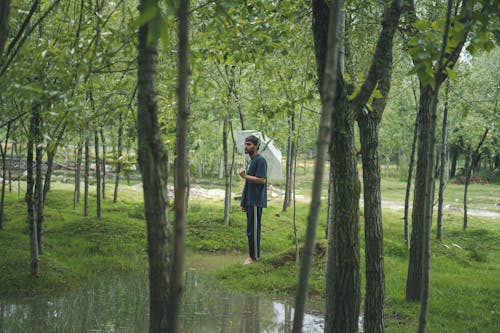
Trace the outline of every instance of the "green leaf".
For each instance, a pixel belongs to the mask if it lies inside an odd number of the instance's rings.
[[[418,20],[413,24],[415,28],[416,28],[421,31],[428,30],[431,25],[432,24],[428,21],[424,20]]]
[[[373,92],[372,97],[373,95],[373,98],[379,99],[383,98],[383,94],[382,93],[379,89],[375,89]]]
[[[136,29],[148,23],[153,20],[159,11],[158,7],[151,6],[151,7],[146,8],[142,14],[130,24],[131,29],[135,30]]]

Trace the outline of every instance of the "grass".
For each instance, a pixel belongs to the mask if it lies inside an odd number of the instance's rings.
[[[131,274],[144,271],[147,266],[146,247],[146,230],[141,197],[134,188],[123,187],[118,204],[114,204],[108,199],[103,202],[103,218],[95,218],[95,198],[91,198],[90,217],[83,216],[81,207],[73,210],[71,189],[66,186],[56,186],[49,194],[45,211],[45,252],[41,257],[41,273],[37,279],[30,276],[29,236],[25,219],[25,202],[12,193],[7,193],[5,227],[0,232],[0,297],[62,292],[84,286],[91,274]],[[462,231],[462,215],[446,213],[444,220],[444,239],[438,242],[433,233],[431,267],[431,295],[428,322],[428,332],[496,332],[500,326],[500,225],[496,219],[469,216],[469,230]],[[294,255],[293,208],[283,214],[279,200],[273,200],[263,215],[262,260],[246,267],[240,264],[246,255],[245,216],[240,212],[237,201],[232,201],[230,225],[224,225],[222,219],[223,205],[221,200],[201,200],[193,197],[190,202],[186,235],[187,252],[199,262],[216,262],[206,259],[211,254],[225,254],[226,261],[217,263],[218,268],[206,269],[215,282],[235,290],[268,295],[293,295],[297,285],[298,268]],[[403,239],[402,211],[384,210],[384,229],[386,292],[386,332],[415,332],[417,325],[419,305],[405,301],[405,292],[408,252]],[[323,203],[317,234],[317,241],[309,297],[321,300],[324,294],[324,282],[326,241],[324,237],[326,208]],[[495,202],[498,185],[474,185],[470,189],[471,202],[482,206],[482,200],[476,198],[486,196]],[[402,199],[405,183],[384,178],[382,187],[384,198]],[[303,241],[309,207],[307,203],[297,203],[296,218],[300,245]],[[447,198],[453,198],[461,189],[449,184]],[[363,255],[363,238],[361,234],[361,251]]]

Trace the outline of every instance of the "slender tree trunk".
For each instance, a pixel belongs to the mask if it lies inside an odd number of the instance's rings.
[[[9,166],[8,172],[9,186],[9,192],[12,192],[12,181],[13,177],[12,174],[12,170],[14,166],[14,159],[15,153],[17,156],[17,142],[12,142],[11,145],[11,152],[10,157],[11,163]],[[19,165],[18,172],[19,174],[20,167]]]
[[[286,167],[285,194],[282,211],[285,212],[289,207],[291,203],[292,191],[293,178],[295,174],[294,169],[295,161],[295,157],[297,150],[296,145],[296,141],[295,118],[295,114],[293,114],[289,117],[288,124],[289,124],[288,129],[287,157]]]
[[[104,132],[102,128],[100,130],[101,141],[102,143],[102,159],[101,157],[102,163],[101,162],[102,167],[102,199],[105,199],[106,181],[106,144]]]
[[[411,186],[413,174],[418,135],[419,121],[419,109],[418,102],[415,90],[414,89],[414,94],[416,106],[416,117],[414,127],[413,135],[412,144],[409,163],[408,170],[408,174],[406,184],[405,198],[404,211],[404,239],[407,247],[409,248],[410,243],[409,238],[409,221],[408,217],[409,213],[409,206]]]
[[[39,253],[37,235],[37,226],[35,218],[34,182],[33,171],[34,167],[33,162],[34,152],[33,148],[37,131],[37,124],[39,121],[39,105],[32,106],[32,112],[30,120],[30,132],[28,141],[27,156],[27,176],[26,180],[27,184],[25,196],[25,200],[27,204],[27,216],[29,229],[30,239],[31,270],[31,276],[39,276]]]
[[[171,280],[170,274],[172,265],[172,259],[170,250],[172,237],[169,225],[167,200],[168,196],[166,166],[166,155],[160,133],[158,121],[157,88],[157,47],[155,42],[148,42],[148,36],[149,24],[146,23],[139,28],[138,39],[138,103],[137,122],[138,144],[138,160],[143,181],[144,203],[147,228],[149,270],[149,316],[151,333],[164,332],[174,332],[175,324],[170,322],[171,315],[169,307],[169,300],[171,300],[171,292],[170,288]],[[146,0],[140,0],[139,11],[143,13],[150,10],[151,2]]]
[[[7,129],[4,147],[2,147],[0,143],[0,149],[2,161],[2,181],[0,197],[0,229],[3,229],[4,223],[4,205],[5,199],[6,177],[6,163],[7,149],[11,125],[11,123],[7,124]],[[9,176],[9,180],[10,182],[10,178]]]
[[[225,225],[229,225],[229,217],[231,198],[231,187],[229,170],[228,161],[228,134],[230,123],[228,117],[227,113],[224,115],[223,124],[222,142],[223,148],[223,173],[225,184],[224,210],[223,220]]]
[[[56,153],[57,146],[52,148],[47,147],[47,169],[45,175],[44,183],[43,188],[43,202],[45,202],[46,197],[50,189],[51,185],[51,178],[53,170],[53,165]]]
[[[35,148],[36,156],[36,162],[35,169],[36,173],[35,184],[35,195],[34,200],[36,216],[38,249],[40,256],[44,251],[44,234],[43,211],[43,185],[42,167],[43,163],[42,158],[43,154],[41,134],[40,133],[40,129],[41,119],[39,118],[37,126],[38,126],[37,133],[35,138],[36,150]]]
[[[472,169],[470,165],[472,164],[471,162],[472,158],[471,157],[472,153],[471,151],[471,147],[469,146],[466,151],[465,169],[464,182],[464,186],[463,207],[464,212],[463,219],[463,229],[466,230],[467,228],[468,219],[467,204],[468,187],[470,180]]]
[[[9,35],[9,14],[10,10],[11,0],[3,0],[0,4],[0,60],[2,57],[4,48]]]
[[[100,167],[101,169],[99,154],[99,135],[98,130],[94,131],[95,154],[95,168],[96,182],[96,214],[98,219],[100,219],[102,214],[101,213],[101,172]]]
[[[88,216],[89,210],[89,185],[90,163],[90,156],[89,141],[88,134],[85,135],[84,146],[84,200],[84,216]]]
[[[468,147],[465,165],[465,175],[464,198],[464,216],[463,229],[466,230],[467,228],[467,218],[468,214],[467,209],[467,200],[468,188],[472,174],[473,167],[479,162],[480,156],[480,149],[484,142],[489,131],[489,128],[486,128],[481,139],[473,153],[470,146]]]
[[[308,216],[306,234],[299,276],[299,283],[296,294],[293,332],[298,333],[302,331],[304,308],[308,288],[318,219],[321,202],[322,181],[324,172],[324,166],[331,137],[331,128],[333,108],[336,97],[338,57],[340,45],[341,18],[343,14],[343,0],[333,2],[330,10],[323,1],[313,1],[313,33],[315,41],[315,46],[317,65],[317,70],[320,80],[320,90],[322,102],[322,109],[316,145],[316,158],[310,208]],[[326,325],[329,322],[327,317]],[[357,311],[359,315],[359,305]]]
[[[81,143],[79,143],[76,152],[75,174],[74,194],[73,199],[73,209],[76,209],[77,204],[80,202],[80,190],[81,174],[82,152],[82,148]]]
[[[122,168],[122,153],[123,149],[122,145],[123,127],[123,116],[120,112],[119,117],[118,137],[117,140],[117,154],[116,159],[117,163],[116,168],[116,175],[115,182],[113,199],[113,203],[117,202],[119,183],[120,176]]]
[[[448,102],[449,92],[450,86],[450,82],[448,79],[446,87],[446,92],[444,108],[443,115],[442,132],[441,143],[441,153],[439,174],[440,184],[439,182],[438,205],[437,228],[436,227],[437,237],[438,240],[442,240],[443,226],[443,206],[444,200],[445,178],[446,161],[447,151],[447,142]]]
[[[175,194],[175,216],[174,233],[173,256],[173,265],[171,273],[171,296],[168,313],[172,327],[172,332],[178,332],[178,317],[180,310],[180,302],[183,290],[184,259],[186,212],[187,214],[186,199],[186,193],[188,177],[188,159],[187,142],[189,110],[188,101],[189,54],[188,26],[189,12],[189,0],[180,0],[177,15],[179,26],[179,36],[178,53],[179,57],[178,82],[178,104],[176,140],[176,144],[178,156],[177,163],[178,171],[176,179]]]

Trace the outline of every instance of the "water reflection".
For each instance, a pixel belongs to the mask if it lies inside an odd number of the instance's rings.
[[[89,281],[89,287],[81,291],[55,297],[48,296],[6,300],[0,300],[0,333],[34,332],[148,332],[148,296],[147,275],[141,275],[127,278],[119,277],[102,279],[94,278]],[[269,298],[237,294],[216,288],[206,278],[194,271],[188,271],[185,276],[185,289],[180,318],[180,332],[189,332],[208,333],[212,332],[231,333],[291,332],[293,313],[291,300],[274,300]],[[305,315],[303,332],[323,332],[323,317],[320,310]]]

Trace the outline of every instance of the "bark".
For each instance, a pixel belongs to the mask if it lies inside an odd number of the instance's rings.
[[[326,307],[325,332],[357,332],[361,298],[360,284],[361,280],[360,263],[359,218],[359,205],[360,185],[358,176],[354,142],[354,121],[353,116],[347,104],[347,95],[343,93],[335,104],[335,110],[332,121],[332,143],[330,152],[331,166],[333,173],[332,180],[334,184],[333,197],[333,219],[329,229],[328,242]]]
[[[116,171],[115,182],[113,199],[113,203],[117,202],[119,183],[120,176],[122,169],[122,153],[123,149],[122,145],[123,129],[123,116],[120,112],[119,117],[118,135],[117,142],[117,151],[116,162],[117,160]]]
[[[10,157],[11,161],[15,161],[14,160],[15,153],[17,156],[17,142],[12,142],[11,148],[11,152]],[[13,166],[12,168],[12,164],[9,168],[8,172],[9,186],[9,192],[12,192],[12,178],[13,180],[12,172]],[[19,171],[18,172],[19,174]]]
[[[37,235],[37,227],[35,217],[34,183],[35,183],[33,172],[34,167],[33,162],[34,152],[33,147],[35,143],[35,138],[37,129],[37,125],[39,117],[39,106],[36,105],[32,107],[32,114],[30,120],[30,132],[28,136],[27,163],[27,171],[25,200],[27,205],[27,216],[30,238],[31,274],[33,276],[39,276],[39,255]]]
[[[384,332],[384,318],[383,313],[385,294],[385,283],[384,262],[383,239],[380,181],[380,164],[378,150],[378,132],[380,120],[373,112],[358,119],[360,131],[360,138],[362,154],[365,231],[366,289],[364,319],[364,332]]]
[[[99,133],[101,137],[102,147],[102,159],[101,157],[102,163],[101,162],[102,170],[102,178],[101,182],[102,186],[102,199],[105,199],[106,181],[106,144],[104,132],[102,128],[101,128]]]
[[[422,278],[424,273],[423,269],[424,241],[425,223],[430,225],[432,216],[432,201],[433,177],[428,175],[434,170],[435,156],[435,137],[437,97],[433,92],[433,88],[428,87],[421,87],[421,92],[419,106],[419,123],[420,133],[417,150],[417,160],[412,217],[412,228],[410,244],[410,255],[406,291],[406,299],[409,301],[419,301],[422,293]]]
[[[82,148],[81,144],[79,144],[76,152],[76,156],[75,177],[75,183],[73,201],[73,209],[76,209],[77,204],[80,202],[80,188],[81,174],[82,152]]]
[[[445,102],[443,114],[442,130],[441,143],[441,156],[440,161],[439,176],[440,184],[439,182],[438,205],[438,212],[437,221],[436,236],[438,240],[442,240],[443,226],[443,206],[444,200],[445,178],[446,161],[447,151],[447,144],[448,110],[448,101],[450,84],[448,79],[447,84]]]
[[[169,227],[167,200],[168,196],[166,168],[166,156],[158,124],[157,85],[157,47],[155,42],[148,42],[149,23],[146,23],[139,28],[138,39],[138,80],[137,84],[138,92],[137,130],[138,136],[138,160],[143,183],[144,203],[147,228],[149,270],[149,290],[150,332],[175,332],[172,328],[172,324],[169,320],[169,301],[171,295],[170,286],[170,274],[172,265],[171,258],[171,233]],[[140,0],[139,10],[143,13],[150,2],[146,0]]]
[[[0,58],[2,57],[4,48],[9,35],[9,16],[11,0],[3,0],[0,5]]]
[[[3,229],[4,223],[4,205],[5,199],[6,177],[6,164],[7,148],[9,137],[11,125],[11,123],[10,122],[7,126],[6,136],[5,141],[4,147],[2,147],[0,143],[0,149],[2,161],[2,181],[0,197],[0,229]],[[10,182],[10,178],[9,176],[9,180]]]
[[[90,159],[89,140],[88,135],[87,133],[84,142],[84,216],[88,216],[89,210],[89,185],[90,163]]]
[[[44,184],[43,189],[43,202],[45,202],[46,197],[51,187],[51,178],[53,170],[53,166],[56,153],[59,146],[63,138],[66,128],[66,123],[63,123],[61,127],[56,129],[57,134],[56,138],[47,148],[47,170],[45,176]]]
[[[405,195],[404,214],[404,238],[406,246],[409,248],[410,244],[409,235],[409,222],[408,218],[409,210],[409,203],[410,195],[414,166],[417,143],[419,123],[418,114],[419,107],[418,106],[418,101],[415,90],[414,94],[416,106],[416,117],[414,125],[412,144],[409,163],[408,170],[408,174],[407,178]]]
[[[43,163],[42,158],[43,154],[41,134],[40,133],[40,128],[41,120],[39,116],[38,120],[36,134],[35,138],[36,150],[35,148],[36,156],[35,155],[36,162],[35,169],[36,173],[35,184],[35,193],[34,200],[36,216],[38,251],[40,255],[44,253],[44,234],[43,211],[43,186],[42,165]]]
[[[297,333],[302,331],[304,308],[312,263],[312,253],[316,235],[317,224],[321,200],[321,188],[324,171],[324,165],[331,137],[331,123],[337,83],[337,73],[341,26],[340,22],[343,15],[343,1],[339,0],[329,10],[323,1],[313,1],[313,32],[315,43],[318,76],[320,77],[320,91],[322,102],[322,109],[316,145],[317,151],[310,208],[308,216],[305,241],[299,276],[299,285],[296,292],[293,332]],[[326,16],[320,14],[326,10]],[[357,316],[360,313],[358,306]]]
[[[97,129],[94,133],[95,153],[95,165],[96,171],[95,169],[96,181],[96,214],[98,219],[102,218],[101,217],[101,176],[99,152],[99,135]]]
[[[467,226],[467,201],[468,185],[469,185],[473,167],[479,162],[480,158],[480,150],[486,138],[490,128],[486,128],[480,141],[474,151],[475,152],[471,152],[471,147],[469,146],[467,150],[467,153],[465,165],[465,175],[464,198],[464,216],[463,229],[466,230]]]
[[[188,102],[189,53],[188,27],[189,9],[189,0],[180,0],[177,16],[179,24],[178,64],[178,102],[176,144],[178,155],[177,165],[179,169],[177,174],[175,192],[175,200],[174,205],[175,213],[174,236],[173,259],[173,265],[171,273],[171,298],[169,301],[169,309],[168,313],[171,324],[171,332],[177,332],[178,328],[178,317],[180,310],[180,304],[182,293],[184,288],[183,281],[184,267],[185,229],[187,208],[186,203],[186,193],[188,181],[188,159],[187,142],[189,109]]]
[[[222,141],[223,147],[223,173],[225,184],[224,209],[224,213],[223,220],[225,225],[229,225],[229,217],[231,198],[231,182],[230,178],[231,176],[229,171],[228,158],[228,141],[229,121],[227,112],[224,116],[223,125]]]
[[[469,171],[472,169],[470,165],[472,164],[471,161],[471,148],[470,145],[466,151],[465,170],[465,180],[464,187],[463,206],[464,213],[463,218],[463,229],[466,230],[468,221],[467,202],[468,189],[470,176]]]
[[[295,170],[294,169],[297,151],[297,148],[295,136],[296,132],[295,127],[295,114],[293,114],[289,117],[288,124],[289,124],[288,129],[287,155],[286,166],[285,192],[282,210],[284,213],[290,207],[292,194],[292,185],[294,181]]]
[[[46,197],[50,189],[51,185],[51,178],[53,170],[53,166],[54,160],[56,153],[55,147],[50,148],[48,147],[46,152],[47,156],[47,170],[45,176],[43,188],[43,202],[45,202]]]

